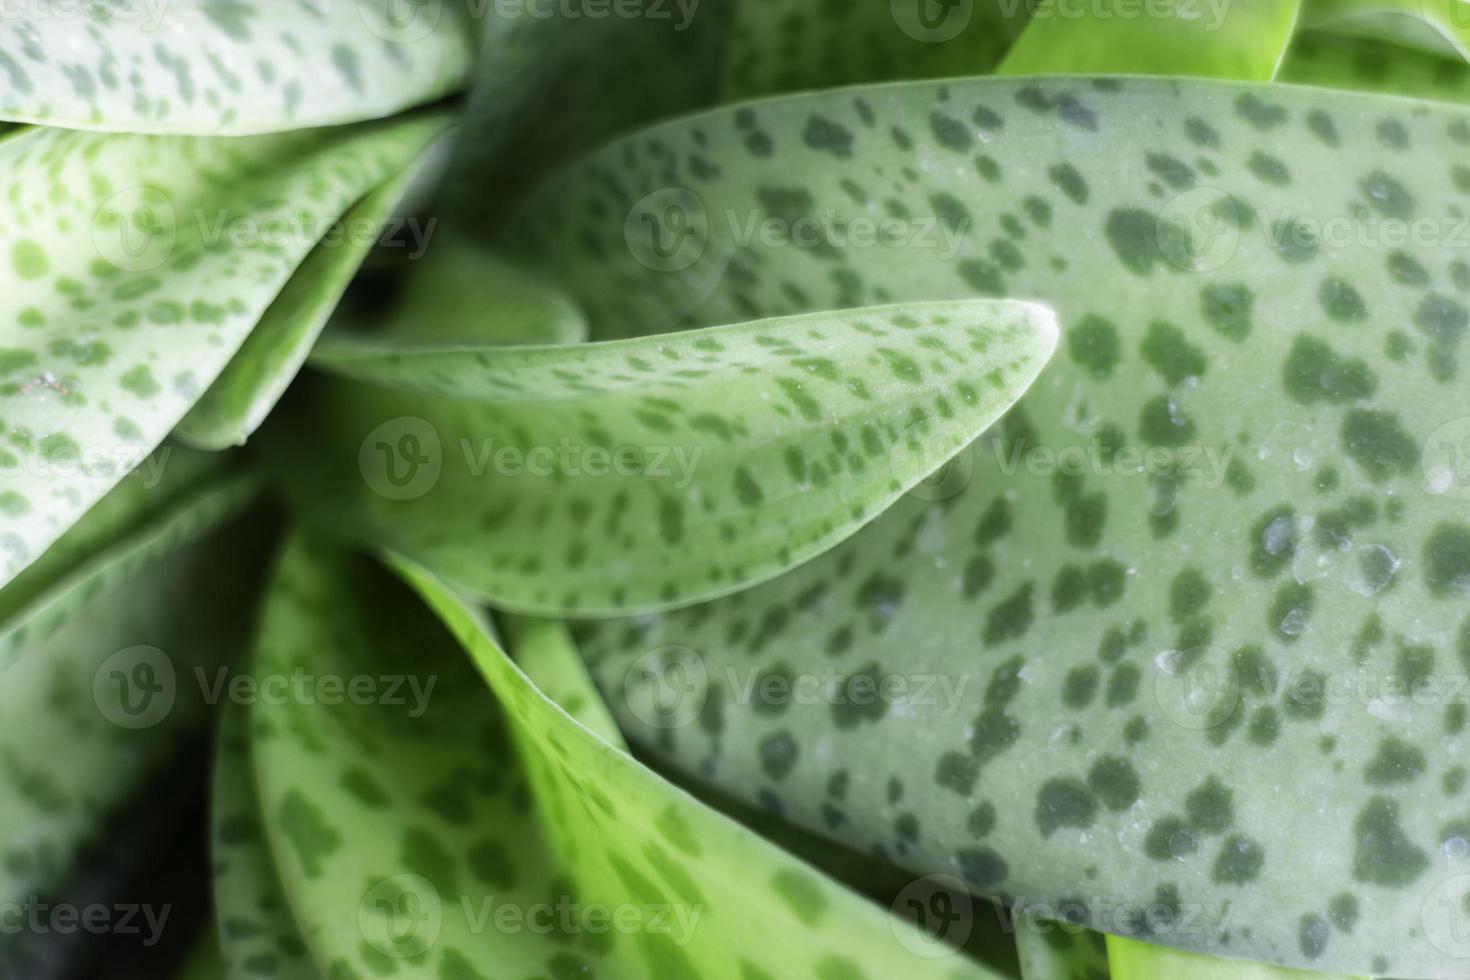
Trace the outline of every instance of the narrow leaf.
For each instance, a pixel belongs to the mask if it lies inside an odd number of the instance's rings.
[[[1032,304],[985,302],[869,309],[713,328],[697,333],[593,345],[414,354],[375,360],[321,358],[321,366],[401,387],[332,382],[314,394],[284,435],[297,449],[280,457],[307,514],[342,534],[384,543],[424,563],[463,589],[497,606],[533,612],[629,610],[672,606],[739,588],[817,555],[856,530],[985,429],[1031,384],[1055,345],[1055,327],[1047,311]],[[581,531],[568,539],[566,521]]]

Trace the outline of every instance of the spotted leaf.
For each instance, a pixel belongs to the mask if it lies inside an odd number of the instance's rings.
[[[798,97],[680,120],[615,143],[548,184],[517,222],[529,250],[557,255],[558,271],[605,336],[632,332],[673,312],[690,325],[868,302],[1002,293],[1053,304],[1065,331],[1059,354],[1001,426],[973,446],[947,500],[906,499],[830,554],[730,600],[663,616],[586,627],[585,645],[629,739],[670,764],[916,871],[966,867],[972,888],[1054,905],[1082,888],[1105,901],[1230,912],[1228,931],[1204,918],[1149,934],[1154,942],[1319,969],[1436,977],[1461,973],[1454,901],[1439,902],[1463,876],[1467,707],[1455,681],[1468,671],[1464,599],[1470,587],[1462,365],[1470,276],[1461,242],[1470,189],[1458,162],[1470,140],[1470,112],[1452,105],[1305,88],[1178,80],[924,82]],[[707,215],[772,216],[848,233],[871,206],[917,221],[941,213],[966,230],[949,259],[932,248],[809,247],[778,235],[741,240],[717,217],[704,250],[730,270],[711,286],[698,269],[654,273],[622,249],[624,217],[641,197],[673,182],[696,192]],[[710,717],[673,732],[652,730],[629,708],[623,678],[641,655],[670,646],[689,649],[705,663]],[[805,677],[831,667],[844,685],[907,684],[907,700],[767,704],[750,692],[750,676]],[[853,133],[852,157],[840,161],[799,137],[815,112]],[[705,153],[739,162],[706,179],[673,165],[698,133]],[[769,132],[777,154],[742,158],[742,124]],[[1439,686],[1419,701],[1395,697],[1394,683]],[[1089,927],[1120,932],[1116,920],[1092,912]],[[848,782],[840,800],[827,791],[839,772]]]
[[[7,264],[6,290],[0,298],[0,411],[5,419],[0,454],[0,581],[7,580],[32,560],[159,443],[220,373],[319,239],[353,203],[406,167],[446,121],[437,113],[344,128],[238,139],[115,135],[31,128],[0,137],[0,169],[11,218],[0,230],[0,261]]]
[[[738,977],[792,975],[795,963],[841,975],[858,967],[922,976],[925,963],[899,942],[914,937],[874,908],[681,793],[577,722],[529,682],[495,646],[477,615],[419,570],[405,571],[469,650],[499,699],[490,699],[469,660],[410,592],[365,560],[345,558],[297,537],[283,554],[264,614],[252,676],[261,683],[297,672],[378,684],[399,680],[403,704],[386,697],[260,699],[249,705],[252,746],[266,832],[287,898],[315,961],[336,972],[368,972],[391,963],[424,974]],[[571,659],[561,656],[562,693],[596,697],[585,677],[577,686]],[[981,968],[950,967],[944,976],[989,977]],[[555,637],[521,634],[533,646]]]
[[[816,555],[855,531],[994,421],[1029,385],[1054,347],[1056,330],[1046,309],[1024,303],[984,302],[871,309],[719,327],[695,333],[592,345],[413,354],[383,358],[320,358],[322,367],[384,384],[332,382],[305,396],[283,439],[296,440],[296,451],[278,454],[306,512],[343,535],[369,537],[422,561],[462,588],[501,607],[533,611],[632,609],[669,606],[742,587]]]
[[[1296,37],[1278,76],[1280,81],[1366,91],[1373,91],[1458,102],[1470,102],[1470,65],[1460,64],[1429,53],[1368,39],[1342,36],[1320,31],[1306,31]]]
[[[220,376],[208,387],[175,429],[174,436],[202,449],[221,449],[243,444],[272,410],[305,361],[321,331],[372,248],[382,239],[387,247],[413,248],[415,258],[421,258],[432,228],[415,217],[395,214],[403,204],[405,192],[421,174],[424,158],[362,199],[324,234],[267,309]]]
[[[269,3],[262,0],[209,0],[181,3],[158,0],[103,4],[39,0],[8,14],[0,34],[0,118],[67,128],[119,132],[222,136],[284,131],[383,117],[452,93],[466,81],[473,55],[473,33],[467,9],[459,2],[403,5],[392,1]]]
[[[86,560],[35,566],[0,594],[6,613],[0,629],[0,716],[6,720],[0,746],[0,891],[9,901],[58,892],[81,848],[95,843],[104,823],[169,757],[178,740],[199,723],[203,700],[189,695],[193,667],[208,670],[228,660],[238,647],[248,617],[251,553],[235,520],[258,488],[253,477],[227,472],[197,481],[181,462],[175,472],[132,477],[112,495],[132,501],[107,501],[59,543],[57,554],[78,555],[86,544]],[[139,508],[140,497],[154,492],[165,502]]]

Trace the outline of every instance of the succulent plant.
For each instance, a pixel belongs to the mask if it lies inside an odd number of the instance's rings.
[[[909,0],[845,5],[815,0],[301,0],[29,0],[0,19],[0,678],[0,977],[551,978],[1070,978],[1470,977],[1470,406],[1460,365],[1470,318],[1470,13],[1463,0]]]

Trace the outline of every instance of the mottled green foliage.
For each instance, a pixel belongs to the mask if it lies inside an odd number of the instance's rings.
[[[1413,96],[1459,102],[1470,101],[1470,65],[1421,51],[1389,45],[1371,39],[1347,37],[1319,31],[1308,31],[1297,35],[1278,75],[1280,81]]]
[[[1421,908],[1458,867],[1446,862],[1442,794],[1464,749],[1464,708],[1451,693],[1470,565],[1457,439],[1469,269],[1454,234],[1470,199],[1454,168],[1470,140],[1470,114],[1452,106],[1282,86],[1105,78],[1067,81],[989,80],[852,89],[683,119],[614,144],[547,185],[520,216],[528,254],[550,256],[603,335],[627,334],[672,313],[692,325],[879,301],[1005,293],[1054,304],[1066,334],[1061,352],[1001,426],[971,448],[969,482],[942,501],[904,499],[852,540],[776,581],[706,608],[586,628],[585,645],[630,739],[676,766],[781,811],[796,822],[917,870],[969,868],[975,889],[1056,903],[1082,887],[1111,901],[1230,910],[1229,929],[1155,927],[1151,941],[1322,969],[1445,977],[1461,965],[1423,931]],[[820,216],[835,229],[876,207],[914,219],[955,213],[959,201],[969,222],[949,257],[918,245],[870,249],[808,247],[780,238],[739,239],[720,215]],[[624,218],[644,195],[670,183],[690,187],[711,219],[703,260],[681,272],[652,272],[624,247]],[[644,724],[619,694],[637,657],[670,644],[696,651],[706,667],[705,702],[720,709],[671,734]],[[900,679],[910,685],[899,703],[768,706],[730,678],[780,667],[788,673]],[[801,139],[814,114],[853,133],[850,156],[839,159]],[[1438,678],[1438,695],[1389,703],[1395,677]],[[1334,925],[1330,905],[1342,894],[1376,909],[1349,929]],[[726,163],[714,177],[676,166],[697,135],[702,152]],[[896,826],[888,783],[897,781],[920,829]],[[969,817],[988,804],[995,812],[978,861]],[[1396,238],[1393,223],[1424,220],[1444,234]],[[753,126],[772,140],[769,158],[743,149]],[[850,774],[843,800],[827,797],[829,777]],[[1390,734],[1419,756],[1381,747]],[[651,688],[634,677],[634,704]]]
[[[297,447],[280,458],[307,511],[344,535],[370,536],[424,562],[461,588],[498,606],[531,611],[597,611],[668,607],[739,588],[801,562],[845,538],[983,431],[1031,384],[1057,342],[1048,311],[1029,304],[981,302],[881,308],[733,325],[693,333],[592,345],[318,359],[321,367],[382,384],[332,382],[321,387],[283,435]]]
[[[166,480],[163,486],[136,487],[141,475],[128,481],[54,548],[55,555],[76,555],[86,543],[87,556],[63,567],[39,564],[0,593],[7,614],[0,632],[0,715],[5,723],[0,739],[0,896],[22,903],[35,894],[56,894],[81,848],[94,842],[107,817],[130,798],[198,722],[205,704],[192,690],[192,669],[212,670],[238,650],[250,612],[251,549],[241,547],[240,533],[214,533],[239,514],[257,488],[252,478],[226,473],[210,479]]]
[[[473,23],[464,4],[449,2],[403,8],[390,0],[355,0],[349,3],[274,3],[267,0],[205,0],[201,2],[73,3],[62,0],[39,0],[7,16],[5,37],[0,42],[0,118],[75,129],[216,136],[285,131],[382,117],[454,92],[467,79],[473,55]]]
[[[363,560],[346,558],[297,537],[282,556],[257,645],[254,675],[259,679],[301,668],[314,676],[405,677],[434,685],[423,701],[331,704],[300,698],[251,705],[249,715],[266,835],[302,936],[329,973],[369,975],[396,966],[424,976],[528,975],[700,977],[922,975],[926,964],[899,941],[916,939],[903,925],[663,781],[549,700],[498,650],[482,617],[418,568],[401,569],[472,655],[467,659],[410,593]],[[516,630],[537,674],[554,676],[559,697],[591,703],[598,697],[553,626]],[[995,977],[979,967],[951,962],[946,977]],[[472,662],[492,687],[493,699],[473,673]]]
[[[0,138],[0,179],[12,218],[0,230],[0,264],[7,269],[0,305],[0,540],[4,553],[0,582],[18,573],[157,446],[227,364],[320,237],[353,204],[406,167],[447,120],[437,113],[334,129],[236,139],[116,135],[30,128]]]

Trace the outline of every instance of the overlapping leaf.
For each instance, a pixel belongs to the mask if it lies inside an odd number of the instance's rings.
[[[1307,0],[1303,14],[1303,27],[1398,44],[1458,61],[1470,58],[1470,6],[1463,0]]]
[[[1423,52],[1366,39],[1340,36],[1318,31],[1308,31],[1297,36],[1277,78],[1284,82],[1334,87],[1362,91],[1372,91],[1458,102],[1470,102],[1470,66]]]
[[[1221,0],[1179,0],[1142,4],[1126,0],[1098,0],[1086,5],[1058,1],[1038,3],[1027,26],[998,67],[999,74],[1084,74],[1115,73],[1200,76],[1247,80],[1270,80],[1275,74],[1290,41],[1297,18],[1299,0],[1263,0],[1242,4]]]
[[[414,977],[485,974],[707,977],[819,976],[924,975],[925,962],[901,943],[922,938],[681,793],[581,726],[532,686],[492,643],[478,617],[420,571],[405,571],[461,638],[501,701],[497,710],[461,650],[426,618],[427,610],[379,570],[297,539],[284,554],[259,638],[254,676],[261,681],[302,671],[314,678],[416,679],[428,696],[403,703],[296,698],[249,708],[266,833],[302,934],[325,975],[388,971]],[[988,977],[987,972],[952,959],[942,971],[947,977]]]
[[[209,668],[233,656],[249,614],[250,551],[233,538],[212,533],[238,514],[256,489],[252,477],[226,474],[199,482],[181,461],[177,475],[165,473],[159,486],[134,487],[146,478],[141,473],[114,493],[132,500],[116,505],[110,500],[58,544],[58,554],[76,554],[79,540],[93,543],[95,550],[65,567],[32,567],[48,573],[44,582],[29,574],[9,588],[22,587],[22,597],[3,592],[7,614],[0,639],[0,785],[1,895],[20,901],[58,886],[80,846],[87,844],[202,713],[203,698],[190,695],[194,667]],[[168,502],[146,510],[135,505],[148,493],[157,493]]]
[[[861,3],[832,3],[819,0],[742,0],[734,4],[721,93],[726,100],[878,80],[979,75],[992,71],[1024,28],[1034,4],[1013,0],[964,0],[948,3],[913,0]]]
[[[472,63],[475,36],[468,10],[459,1],[400,4],[393,0],[275,3],[264,0],[132,0],[103,3],[37,0],[9,11],[0,34],[0,118],[74,129],[215,136],[276,132],[383,117],[449,94],[464,84]]]
[[[332,382],[303,398],[287,432],[296,449],[276,454],[306,513],[346,536],[369,536],[423,562],[460,587],[497,605],[529,611],[628,610],[682,604],[772,576],[845,538],[984,430],[1028,387],[1053,349],[1056,331],[1047,311],[1033,305],[986,301],[963,304],[920,304],[733,325],[692,334],[600,344],[318,360],[336,371],[398,386]]]
[[[944,501],[905,500],[850,542],[770,584],[692,611],[588,629],[588,645],[621,722],[645,748],[746,798],[778,804],[793,819],[916,869],[962,868],[974,890],[1052,906],[1081,892],[1098,900],[1085,921],[1097,930],[1138,932],[1119,906],[1156,903],[1195,915],[1152,930],[1152,941],[1322,969],[1440,977],[1461,972],[1454,890],[1464,884],[1466,704],[1453,683],[1468,670],[1464,603],[1470,572],[1460,392],[1470,270],[1454,236],[1470,203],[1470,180],[1458,162],[1470,140],[1470,113],[1447,105],[1279,86],[1108,79],[911,84],[795,98],[673,122],[612,145],[546,187],[519,218],[606,335],[628,334],[672,311],[689,323],[919,297],[1015,294],[1055,305],[1066,333],[1059,356],[993,437],[977,443]],[[809,218],[834,231],[877,209],[915,223],[936,215],[967,231],[949,262],[927,248],[867,249],[769,236],[744,242],[713,219],[704,250],[729,270],[711,287],[706,268],[659,274],[618,253],[625,217],[643,196],[674,183],[691,189],[707,213]],[[656,674],[621,694],[630,663],[670,645],[696,652],[706,669],[704,720],[669,734],[642,722],[634,708],[660,692]],[[902,682],[899,701],[771,703],[750,680],[824,677],[832,669],[838,688]],[[1420,701],[1394,699],[1394,683],[1440,684]],[[676,165],[696,142],[720,173]],[[771,155],[747,152],[751,132],[769,140]],[[805,140],[814,120],[834,139]]]
[[[0,410],[5,415],[0,475],[0,537],[5,581],[31,561],[161,441],[226,365],[306,256],[349,206],[405,168],[445,122],[434,113],[347,128],[238,139],[109,135],[49,129],[20,130],[0,139],[0,166],[10,218],[0,230],[0,260],[8,264],[7,290],[0,300]]]

